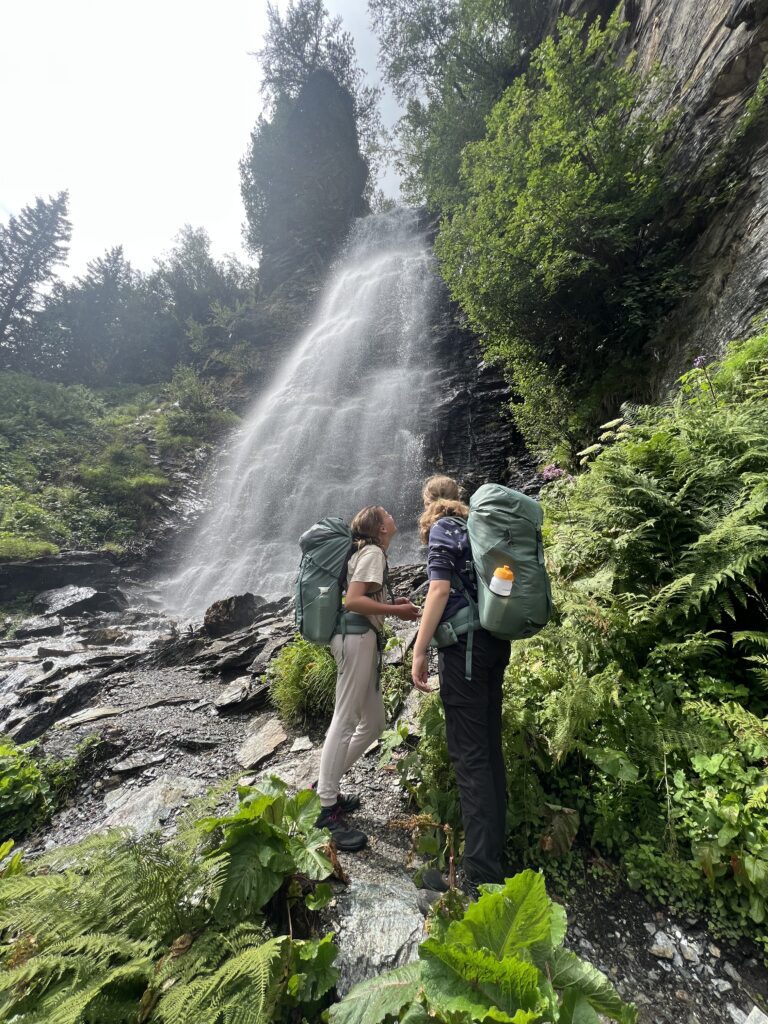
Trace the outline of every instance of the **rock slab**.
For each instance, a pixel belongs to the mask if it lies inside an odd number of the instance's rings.
[[[254,768],[270,755],[283,743],[287,740],[287,735],[277,717],[267,719],[257,719],[254,724],[254,729],[237,751],[236,760],[243,768],[248,769]]]
[[[387,970],[404,965],[417,959],[419,945],[423,937],[424,919],[418,905],[418,892],[412,882],[372,883],[354,880],[338,899],[340,926],[336,939],[339,949],[336,965],[339,971],[337,986],[339,997],[343,998],[353,985],[377,976]]]
[[[140,789],[119,789],[108,794],[105,800],[105,807],[110,813],[100,828],[130,828],[140,835],[159,827],[165,822],[173,810],[202,792],[202,782],[183,776],[172,776],[168,775],[160,778]]]

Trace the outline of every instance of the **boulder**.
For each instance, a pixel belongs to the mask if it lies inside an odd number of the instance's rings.
[[[255,619],[261,606],[266,604],[265,598],[250,593],[245,593],[214,602],[205,612],[203,626],[207,634],[212,637],[221,637],[251,624]]]
[[[84,612],[107,611],[118,611],[127,607],[127,600],[120,590],[101,591],[89,586],[68,585],[39,593],[33,599],[32,608],[46,616],[59,615],[66,617],[76,617]]]
[[[340,926],[336,940],[339,950],[335,964],[339,971],[337,989],[339,997],[343,998],[353,985],[377,976],[390,969],[404,965],[418,958],[418,948],[423,936],[424,917],[420,908],[418,891],[409,878],[381,883],[372,883],[355,879],[338,898],[337,904]]]

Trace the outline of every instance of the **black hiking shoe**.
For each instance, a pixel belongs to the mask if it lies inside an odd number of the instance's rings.
[[[449,891],[449,884],[445,875],[440,872],[437,868],[429,868],[421,873],[422,888],[441,893]]]
[[[342,816],[343,812],[338,799],[336,804],[331,807],[323,808],[315,822],[316,828],[327,828],[330,832],[335,845],[339,850],[353,852],[361,850],[367,845],[367,836],[362,831],[348,828],[346,822]]]
[[[471,902],[478,902],[480,895],[478,884],[468,878],[462,868],[457,873],[457,888],[467,896]]]
[[[354,812],[360,807],[361,803],[360,797],[356,794],[347,794],[339,793],[337,796],[337,802],[344,814],[349,814]],[[311,789],[316,791],[318,786],[318,779],[311,784]]]

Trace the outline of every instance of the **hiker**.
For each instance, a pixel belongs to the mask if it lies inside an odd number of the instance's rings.
[[[479,883],[503,883],[506,810],[506,778],[501,739],[502,680],[510,655],[510,641],[498,639],[479,626],[471,631],[470,657],[467,652],[468,634],[458,636],[455,642],[438,649],[439,694],[444,705],[448,751],[456,774],[465,839],[464,855],[458,885],[469,895],[476,898]],[[476,602],[477,592],[474,576],[468,570],[472,556],[465,525],[470,509],[461,501],[458,483],[448,476],[432,476],[423,487],[424,511],[419,522],[421,543],[428,543],[427,567],[429,586],[413,651],[412,680],[417,688],[428,693],[428,647],[439,625],[454,617],[460,609],[470,607],[465,592]],[[471,679],[467,679],[467,666],[471,664]]]
[[[417,621],[421,610],[406,598],[392,598],[388,592],[386,552],[397,528],[393,518],[382,506],[367,506],[355,516],[350,525],[356,549],[348,561],[346,596],[339,629],[344,630],[343,620],[345,613],[353,613],[354,618],[366,617],[371,626],[363,632],[336,632],[331,639],[330,648],[337,665],[334,714],[323,745],[317,789],[322,809],[315,825],[329,828],[338,849],[357,850],[366,846],[367,838],[362,831],[349,829],[343,815],[359,808],[359,796],[339,793],[340,778],[382,733],[385,726],[385,713],[380,684],[381,656],[383,649],[383,624],[385,616],[395,616],[406,621]]]

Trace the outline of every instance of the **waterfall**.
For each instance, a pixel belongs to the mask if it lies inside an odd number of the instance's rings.
[[[425,431],[429,430],[434,392],[430,323],[436,284],[432,252],[413,212],[400,209],[359,220],[322,293],[312,323],[281,364],[271,385],[260,395],[227,445],[211,482],[206,509],[183,549],[176,573],[162,587],[169,610],[184,618],[199,618],[213,600],[249,591],[271,598],[291,593],[299,562],[298,536],[318,519],[331,514],[349,518],[364,505],[381,504],[394,515],[400,530],[390,549],[391,563],[416,559],[419,547],[414,524],[419,513]]]

